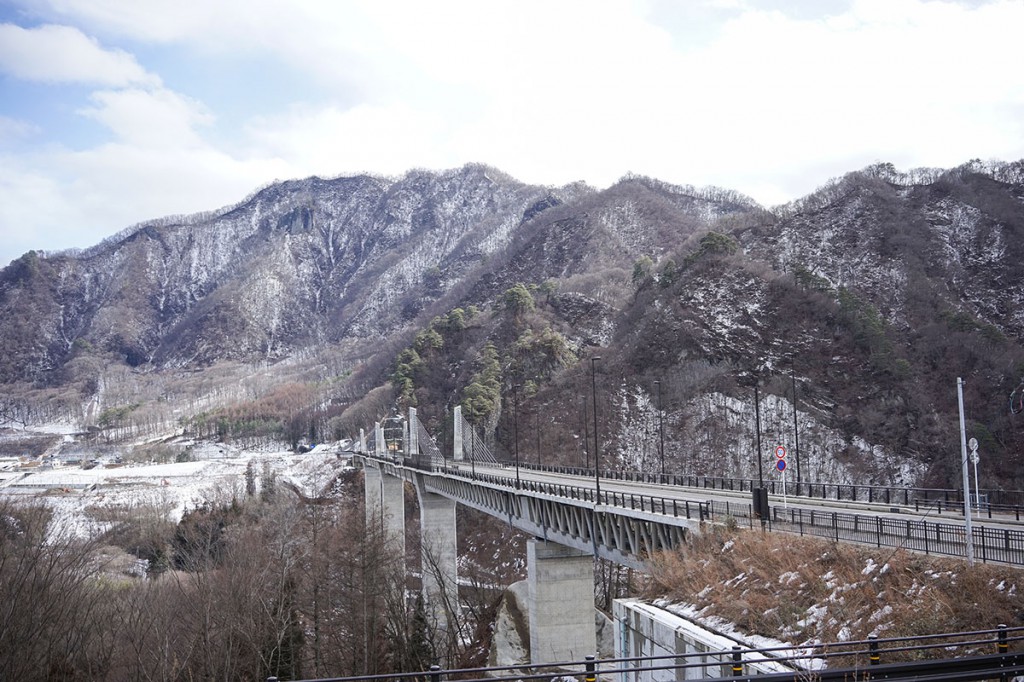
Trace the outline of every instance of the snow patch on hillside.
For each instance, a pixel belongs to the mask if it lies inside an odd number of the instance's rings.
[[[298,455],[289,452],[259,453],[243,452],[196,461],[162,464],[110,465],[84,469],[78,466],[28,471],[26,476],[0,480],[0,494],[20,500],[37,500],[49,505],[55,512],[53,532],[66,531],[84,537],[104,530],[107,525],[96,520],[95,509],[104,507],[126,510],[154,509],[171,522],[178,522],[186,511],[207,504],[229,503],[233,499],[243,499],[246,494],[246,471],[250,461],[259,486],[265,485],[262,476],[268,471],[277,483],[290,482],[309,497],[314,497],[348,465],[347,459],[339,458],[331,448]]]

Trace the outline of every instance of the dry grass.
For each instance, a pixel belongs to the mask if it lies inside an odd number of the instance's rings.
[[[940,559],[899,550],[879,550],[779,534],[722,531],[695,538],[683,552],[659,555],[653,562],[652,581],[645,596],[688,604],[697,609],[702,617],[716,617],[734,623],[739,630],[797,644],[864,639],[873,634],[885,638],[994,628],[997,624],[1018,625],[1024,620],[1024,595],[1018,585],[1024,576],[1017,568],[987,565],[968,566],[964,561]]]

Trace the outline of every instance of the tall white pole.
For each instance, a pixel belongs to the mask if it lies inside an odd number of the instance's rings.
[[[974,566],[974,557],[970,497],[969,472],[963,398],[963,381],[959,376],[957,380],[961,441],[963,489],[964,498],[966,554],[969,565]]]

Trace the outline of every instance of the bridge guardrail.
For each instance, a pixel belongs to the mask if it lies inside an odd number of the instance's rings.
[[[790,496],[828,500],[863,502],[914,507],[916,511],[928,510],[963,515],[963,495],[961,490],[955,489],[886,486],[855,484],[787,481],[784,492]],[[726,491],[749,492],[760,485],[755,479],[656,473],[616,470],[601,470],[601,479],[670,485]],[[975,512],[992,518],[993,513],[1012,514],[1018,522],[1024,514],[1024,491],[1008,490],[981,490],[981,504],[972,504]],[[532,463],[520,463],[521,468],[545,472],[594,477],[594,468],[544,465]],[[772,478],[763,482],[770,495],[783,495],[782,481]]]
[[[600,504],[624,509],[661,514],[678,518],[695,519],[702,521],[711,519],[710,502],[688,501],[649,495],[603,491],[600,495]],[[595,502],[595,491],[589,487],[528,481],[520,481],[519,489],[524,491],[557,496],[591,503]],[[476,473],[472,479],[492,484],[515,488],[517,483],[515,478]],[[445,467],[437,472],[463,476],[467,475],[465,471],[457,468]]]
[[[863,544],[873,544],[877,547],[899,547],[931,554],[966,558],[967,540],[965,527],[961,525],[931,522],[920,519],[901,519],[853,514],[799,509],[781,509],[774,507],[771,523],[779,529]],[[975,557],[984,562],[1024,565],[1024,531],[978,525],[972,528],[972,543]]]
[[[900,519],[844,512],[779,507],[776,503],[766,521],[766,530],[797,533],[880,547],[900,547],[932,554],[965,558],[966,554],[966,532],[963,526],[917,519]],[[746,519],[751,528],[759,519],[754,513],[752,505],[746,502],[687,501],[651,495],[602,491],[599,504],[608,506],[706,522],[726,522],[726,518]],[[1024,565],[1024,530],[986,527],[979,524],[972,529],[974,556],[983,562]],[[520,490],[595,503],[595,489],[588,487],[520,480]],[[516,478],[475,473],[471,475],[475,480],[516,489]],[[435,467],[436,472],[466,477],[468,472],[455,467]]]

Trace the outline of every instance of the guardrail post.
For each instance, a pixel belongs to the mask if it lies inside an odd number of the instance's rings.
[[[441,678],[440,670],[440,666],[436,665],[430,665],[430,678],[431,682],[440,682]]]
[[[997,653],[1002,656],[1004,656],[1008,653],[1007,630],[1007,626],[1004,624],[998,624],[997,647]],[[1005,673],[998,678],[1002,681],[1010,680],[1010,677]]]
[[[743,672],[743,668],[741,652],[741,648],[738,646],[732,646],[732,675],[735,677],[741,676]]]
[[[585,676],[584,678],[585,682],[596,682],[595,665],[595,656],[591,655],[587,655],[585,658],[586,661],[585,666]]]
[[[880,656],[877,639],[877,635],[872,634],[868,636],[869,644],[869,662],[872,666],[880,664]]]

